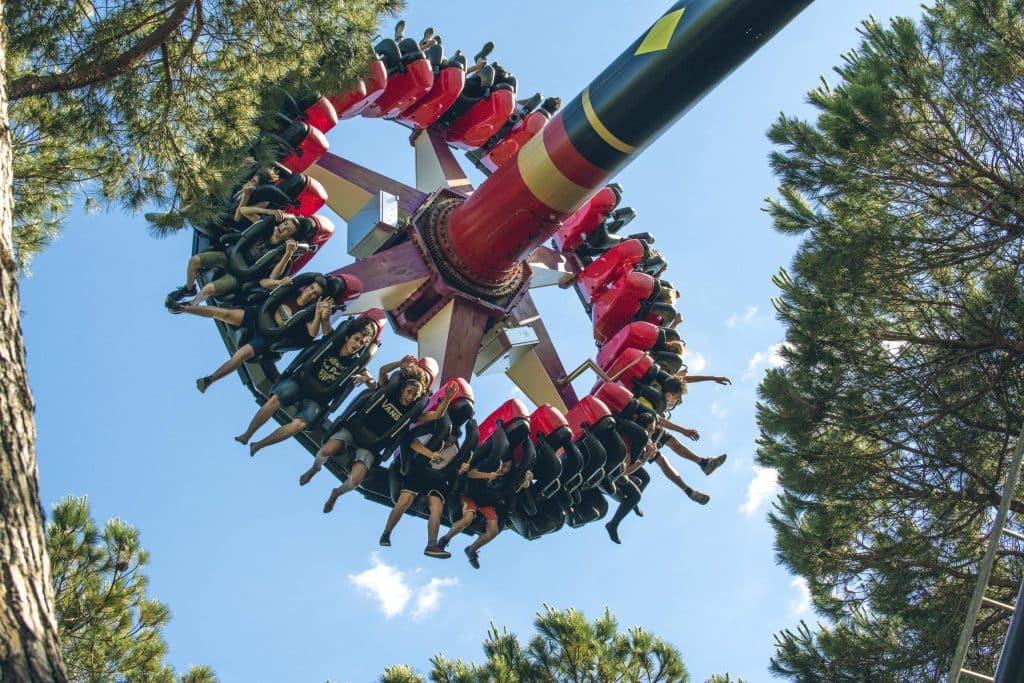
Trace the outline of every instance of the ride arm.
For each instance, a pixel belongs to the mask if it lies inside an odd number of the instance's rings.
[[[683,435],[692,440],[699,440],[699,432],[695,429],[686,428],[675,424],[664,418],[658,417],[658,425],[663,428],[671,430]]]

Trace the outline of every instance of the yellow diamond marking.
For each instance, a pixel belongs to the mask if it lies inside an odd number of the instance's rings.
[[[651,28],[635,52],[633,56],[664,50],[667,46],[685,10],[685,7],[669,13],[660,18]]]

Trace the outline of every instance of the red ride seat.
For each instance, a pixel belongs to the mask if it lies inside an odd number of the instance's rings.
[[[304,110],[305,121],[323,133],[325,133],[332,129],[338,122],[338,115],[332,103],[326,97],[322,97]]]
[[[296,142],[289,140],[295,151],[289,153],[278,162],[293,172],[303,172],[319,160],[327,151],[328,143],[323,133],[313,125],[302,123],[296,123],[295,126],[302,126],[305,130],[305,134]]]
[[[613,416],[606,404],[594,396],[589,395],[584,397],[567,412],[566,418],[573,434],[573,440],[578,441],[583,435],[583,425],[593,426],[599,423],[603,418]]]
[[[623,385],[616,382],[604,382],[599,385],[596,391],[592,392],[592,395],[606,404],[615,416],[621,415],[629,406],[630,402],[635,400],[632,392]]]
[[[351,89],[343,93],[329,97],[340,119],[347,119],[352,118],[360,114],[364,108],[375,102],[383,93],[386,87],[388,78],[387,69],[382,60],[376,59],[369,64],[364,74]]]
[[[316,227],[313,234],[307,242],[313,249],[295,259],[289,269],[289,275],[293,275],[299,272],[327,242],[333,235],[335,228],[332,222],[328,219],[319,215],[315,215],[310,217],[314,222]]]
[[[424,410],[428,412],[436,409],[443,399],[446,390],[451,386],[456,390],[449,404],[453,404],[461,399],[465,399],[474,402],[474,394],[471,386],[468,381],[460,377],[457,377],[450,380],[440,387],[432,396]]]
[[[663,332],[657,325],[644,321],[635,321],[627,325],[612,337],[598,352],[596,358],[598,366],[607,371],[613,361],[626,349],[638,349],[645,352],[653,350],[663,338]]]
[[[410,107],[404,110],[396,120],[418,129],[424,129],[433,124],[458,98],[462,91],[465,84],[465,68],[459,62],[448,64],[440,69],[429,92]]]
[[[592,317],[594,325],[594,339],[603,344],[641,313],[641,305],[656,291],[657,283],[653,277],[640,272],[629,272],[620,276],[592,302]]]
[[[648,379],[652,374],[652,370],[655,366],[653,358],[639,349],[626,349],[613,360],[605,370],[606,374],[631,391],[635,388],[635,382],[642,382]],[[592,394],[599,391],[604,381],[600,380],[591,391]]]
[[[445,131],[445,140],[456,147],[468,150],[477,149],[499,131],[508,120],[515,108],[515,91],[510,84],[499,84],[494,86],[489,96],[476,102],[452,122]]]
[[[584,301],[590,303],[601,290],[618,277],[633,270],[635,266],[646,258],[649,253],[649,245],[638,239],[630,239],[622,242],[607,251],[584,268],[581,272],[575,283]]]
[[[610,185],[603,188],[596,193],[575,212],[566,219],[553,237],[556,247],[564,253],[574,252],[582,245],[585,239],[603,223],[609,212],[615,209],[621,199],[621,189],[614,185]]]
[[[546,110],[540,109],[532,112],[515,124],[507,136],[488,151],[481,159],[481,163],[492,172],[517,154],[522,147],[547,124],[551,116]]]
[[[479,424],[479,444],[484,444],[492,435],[495,432],[498,420],[501,420],[503,425],[507,426],[511,423],[517,420],[523,420],[528,422],[530,413],[524,404],[519,399],[510,399],[500,406]]]
[[[389,75],[384,92],[371,104],[362,110],[361,115],[370,118],[392,118],[409,108],[431,90],[434,82],[434,75],[430,61],[423,57],[403,66],[401,70]]]
[[[315,179],[305,175],[301,175],[302,182],[293,196],[292,204],[295,208],[295,213],[304,216],[311,216],[326,204],[327,193],[321,183]]]

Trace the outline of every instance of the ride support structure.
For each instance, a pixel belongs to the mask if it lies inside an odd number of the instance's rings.
[[[329,152],[306,172],[325,187],[328,205],[349,223],[349,252],[359,260],[330,274],[358,276],[365,288],[348,306],[353,314],[377,307],[385,309],[396,332],[418,341],[419,355],[437,358],[441,369],[437,382],[502,368],[535,405],[550,404],[565,411],[578,401],[571,385],[559,381],[567,374],[530,294],[530,288],[569,283],[578,272],[577,263],[545,245],[562,223],[672,124],[811,2],[807,0],[680,0],[669,9],[511,158],[474,190],[441,131],[430,126],[412,133],[416,156],[416,187],[409,187]]]

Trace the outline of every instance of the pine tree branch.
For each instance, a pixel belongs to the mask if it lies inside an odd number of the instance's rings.
[[[80,68],[69,72],[40,76],[29,75],[18,78],[10,83],[9,100],[14,101],[27,97],[72,90],[103,82],[124,73],[140,63],[154,50],[166,41],[180,26],[196,0],[175,0],[171,13],[164,22],[130,49],[116,57],[102,62],[84,65]]]

